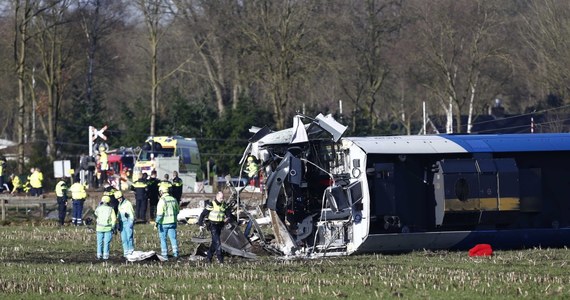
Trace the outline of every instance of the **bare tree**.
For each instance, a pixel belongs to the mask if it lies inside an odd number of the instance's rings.
[[[27,0],[13,0],[11,4],[14,12],[14,25],[15,31],[13,47],[14,58],[16,69],[16,76],[18,83],[18,91],[17,104],[18,108],[17,117],[18,139],[18,172],[22,174],[24,167],[24,156],[25,130],[26,96],[29,92],[26,91],[27,81],[28,79],[26,65],[27,64],[29,43],[31,37],[29,29],[34,18],[44,10],[49,8],[58,1],[54,1],[42,7],[37,1]]]
[[[490,64],[498,69],[511,63],[505,48],[501,46],[501,41],[498,35],[501,31],[503,23],[493,8],[492,3],[481,1],[450,1],[445,0],[428,2],[415,1],[417,12],[419,17],[418,52],[423,50],[424,62],[431,75],[425,85],[439,98],[442,109],[446,111],[448,117],[447,132],[453,132],[451,116],[455,116],[456,132],[462,132],[461,115],[466,112],[471,123],[475,102],[482,100],[480,87],[484,79],[488,85],[492,80],[485,71]],[[467,127],[467,132],[471,129],[470,122]]]
[[[522,23],[520,27],[520,37],[529,51],[529,68],[535,80],[532,81],[536,84],[535,88],[541,95],[554,94],[566,99],[570,92],[570,71],[567,66],[570,64],[570,41],[568,37],[570,34],[570,6],[566,1],[545,0],[536,2],[529,2],[529,9],[522,17]]]
[[[253,54],[249,57],[252,70],[250,74],[265,87],[265,90],[271,101],[275,121],[278,128],[284,128],[291,103],[294,99],[295,87],[299,86],[304,80],[309,81],[309,75],[317,69],[318,65],[318,38],[312,23],[313,17],[312,13],[315,3],[311,2],[288,0],[282,1],[255,0],[246,2],[240,29],[246,37],[246,41],[249,47],[245,50]]]
[[[340,64],[340,74],[343,79],[340,83],[342,89],[353,105],[352,124],[352,130],[356,130],[356,117],[361,114],[367,119],[369,128],[373,130],[378,122],[380,113],[385,110],[386,105],[378,105],[381,97],[381,91],[390,72],[390,68],[387,58],[388,43],[398,30],[400,20],[399,15],[400,1],[367,0],[363,1],[348,2],[347,7],[349,14],[346,25],[351,30],[342,40],[342,46],[346,49],[340,59],[345,62]]]
[[[35,113],[47,138],[48,156],[51,160],[55,159],[56,148],[57,126],[60,106],[64,96],[68,80],[72,75],[73,64],[71,60],[72,49],[75,45],[70,43],[69,32],[72,27],[69,18],[69,9],[72,4],[71,0],[59,0],[36,16],[31,28],[35,37],[34,42],[35,49],[38,54],[38,72],[34,77],[30,87],[32,99],[37,104]],[[37,88],[39,97],[36,102],[36,77],[43,85]]]
[[[162,73],[160,71],[159,53],[161,46],[161,42],[164,36],[168,31],[169,25],[173,23],[176,16],[171,1],[153,0],[135,0],[135,5],[143,15],[144,21],[148,31],[148,38],[149,46],[148,53],[150,57],[150,73],[151,81],[150,85],[151,95],[151,114],[150,135],[155,135],[156,131],[156,123],[158,108],[158,99],[159,89],[162,82],[170,77],[181,69],[184,65],[190,61],[190,56],[171,69]]]
[[[184,21],[183,35],[190,35],[191,45],[198,54],[201,60],[205,74],[204,75],[213,91],[219,116],[223,114],[227,105],[237,105],[241,89],[239,60],[241,56],[242,35],[237,29],[241,7],[237,0],[215,0],[211,1],[199,0],[173,0],[178,13]]]

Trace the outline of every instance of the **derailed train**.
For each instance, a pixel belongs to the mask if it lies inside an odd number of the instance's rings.
[[[318,115],[315,119],[296,115],[293,128],[275,132],[265,128],[257,128],[242,159],[242,164],[248,155],[256,155],[267,174],[265,185],[265,206],[269,212],[274,235],[271,245],[277,252],[286,255],[345,255],[368,252],[398,252],[422,249],[466,249],[478,243],[487,243],[498,249],[540,247],[563,247],[570,243],[570,134],[448,135],[361,137],[341,137],[346,128],[329,116]]]

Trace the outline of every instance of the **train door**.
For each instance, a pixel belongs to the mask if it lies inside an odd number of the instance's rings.
[[[371,233],[385,232],[388,229],[393,226],[398,226],[399,221],[396,215],[397,210],[396,197],[396,180],[395,167],[394,163],[378,163],[374,165],[373,188],[371,192]]]

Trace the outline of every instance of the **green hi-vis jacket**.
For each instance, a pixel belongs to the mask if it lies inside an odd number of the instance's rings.
[[[177,222],[177,216],[179,212],[179,206],[175,198],[168,194],[161,196],[157,205],[156,224],[172,224]]]
[[[117,220],[116,215],[112,207],[105,203],[98,206],[94,213],[97,219],[96,232],[107,232],[112,231],[115,225]]]

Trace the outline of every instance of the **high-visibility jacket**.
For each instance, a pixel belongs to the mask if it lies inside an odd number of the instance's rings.
[[[20,187],[21,189],[21,182],[19,176],[14,176],[13,180],[12,178],[12,183],[13,187],[12,192],[15,193]]]
[[[106,152],[105,151],[101,151],[103,152],[100,152],[100,156],[99,160],[100,164],[100,169],[101,171],[105,171],[109,169],[108,160],[108,156]]]
[[[4,161],[0,160],[0,176],[3,176],[3,169]]]
[[[67,192],[67,185],[65,181],[61,180],[56,184],[55,191],[57,197],[62,197],[66,196]]]
[[[42,173],[38,171],[34,171],[30,176],[29,178],[30,184],[32,188],[40,188],[42,187],[43,175]]]
[[[246,169],[248,177],[252,178],[253,177],[257,176],[258,174],[259,169],[258,164],[254,162],[249,162],[246,168]]]
[[[84,200],[87,196],[87,192],[86,194],[85,187],[79,182],[75,182],[69,189],[70,193],[71,191],[71,196],[73,200]]]
[[[131,202],[124,198],[123,199],[119,204],[118,209],[120,218],[123,222],[128,221],[133,221],[134,219],[134,210]]]
[[[161,224],[172,224],[177,222],[177,216],[179,212],[179,206],[175,198],[168,194],[162,196],[159,200],[157,207],[156,219],[156,223]]]
[[[181,187],[183,186],[183,182],[181,178],[178,177],[174,177],[172,181],[172,186],[175,187]]]
[[[226,214],[226,211],[227,207],[225,203],[219,203],[216,201],[212,201],[211,204],[206,207],[207,210],[209,210],[208,220],[210,220],[210,222],[217,222],[215,223],[223,222]]]
[[[97,232],[107,232],[111,231],[116,224],[117,219],[114,210],[109,205],[105,203],[97,207],[94,213],[96,217],[97,224],[96,229]]]
[[[131,186],[131,191],[132,189],[135,193],[135,198],[138,199],[146,199],[147,192],[146,194],[147,186],[147,181],[141,178],[133,183]]]

